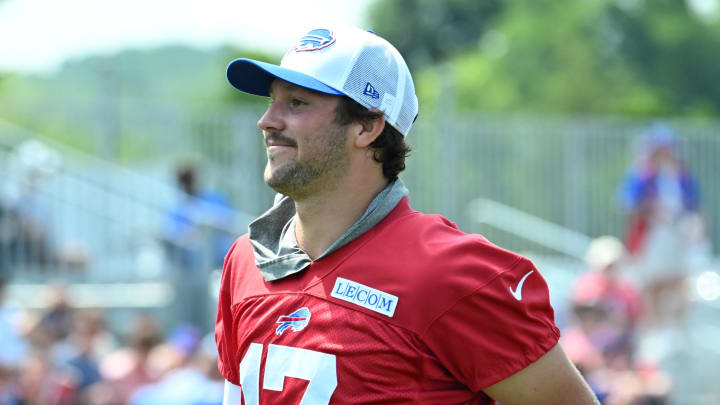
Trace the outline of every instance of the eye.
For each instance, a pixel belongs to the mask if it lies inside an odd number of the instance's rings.
[[[307,104],[308,103],[299,98],[295,98],[295,97],[291,99],[290,104],[293,107],[299,107]]]

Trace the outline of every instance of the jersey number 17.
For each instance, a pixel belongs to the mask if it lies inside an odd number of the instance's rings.
[[[337,386],[336,359],[335,355],[293,347],[269,344],[268,348],[262,388],[267,390],[282,391],[285,377],[299,378],[310,381],[299,405],[328,405],[332,395]],[[240,363],[240,380],[243,398],[246,405],[259,405],[260,372],[263,349],[263,345],[258,343],[251,343],[245,355]],[[240,405],[236,398],[233,402],[232,396],[226,392],[223,405]]]

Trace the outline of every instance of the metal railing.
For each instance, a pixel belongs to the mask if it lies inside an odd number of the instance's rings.
[[[475,221],[482,224],[487,224],[512,234],[520,238],[528,240],[573,258],[583,261],[588,247],[591,241],[590,237],[519,210],[489,199],[480,198],[471,201],[469,205],[470,217]]]
[[[188,196],[176,188],[163,172],[138,172],[45,140],[39,143],[44,149],[33,150],[29,157],[53,152],[61,162],[45,173],[32,162],[22,162],[18,151],[29,142],[38,142],[36,134],[0,121],[0,275],[12,281],[8,296],[19,307],[32,308],[44,306],[41,292],[47,285],[56,281],[66,284],[69,295],[80,307],[114,308],[161,308],[171,306],[177,311],[167,311],[180,321],[184,316],[206,325],[212,318],[212,296],[206,289],[213,271],[221,265],[222,256],[234,238],[246,231],[251,215],[216,204],[211,207],[213,217],[182,218],[174,211],[179,203],[197,208],[197,212],[208,212],[208,202]],[[192,220],[192,238],[175,238],[167,228],[167,222]],[[185,303],[192,303],[192,308],[176,307]]]

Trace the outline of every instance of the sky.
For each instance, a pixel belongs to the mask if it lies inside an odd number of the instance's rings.
[[[114,53],[123,49],[156,47],[168,44],[183,44],[204,48],[211,48],[226,44],[281,52],[291,45],[297,37],[313,26],[327,22],[345,23],[365,27],[365,11],[372,0],[307,0],[301,1],[283,0],[32,0],[0,0],[0,71],[12,71],[34,73],[50,73],[60,67],[64,61],[89,55]]]

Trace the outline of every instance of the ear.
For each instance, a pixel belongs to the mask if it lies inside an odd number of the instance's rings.
[[[363,125],[358,124],[354,140],[354,145],[359,148],[367,148],[382,132],[385,127],[386,120],[382,114],[379,117]],[[379,110],[373,109],[372,111],[380,112]]]

